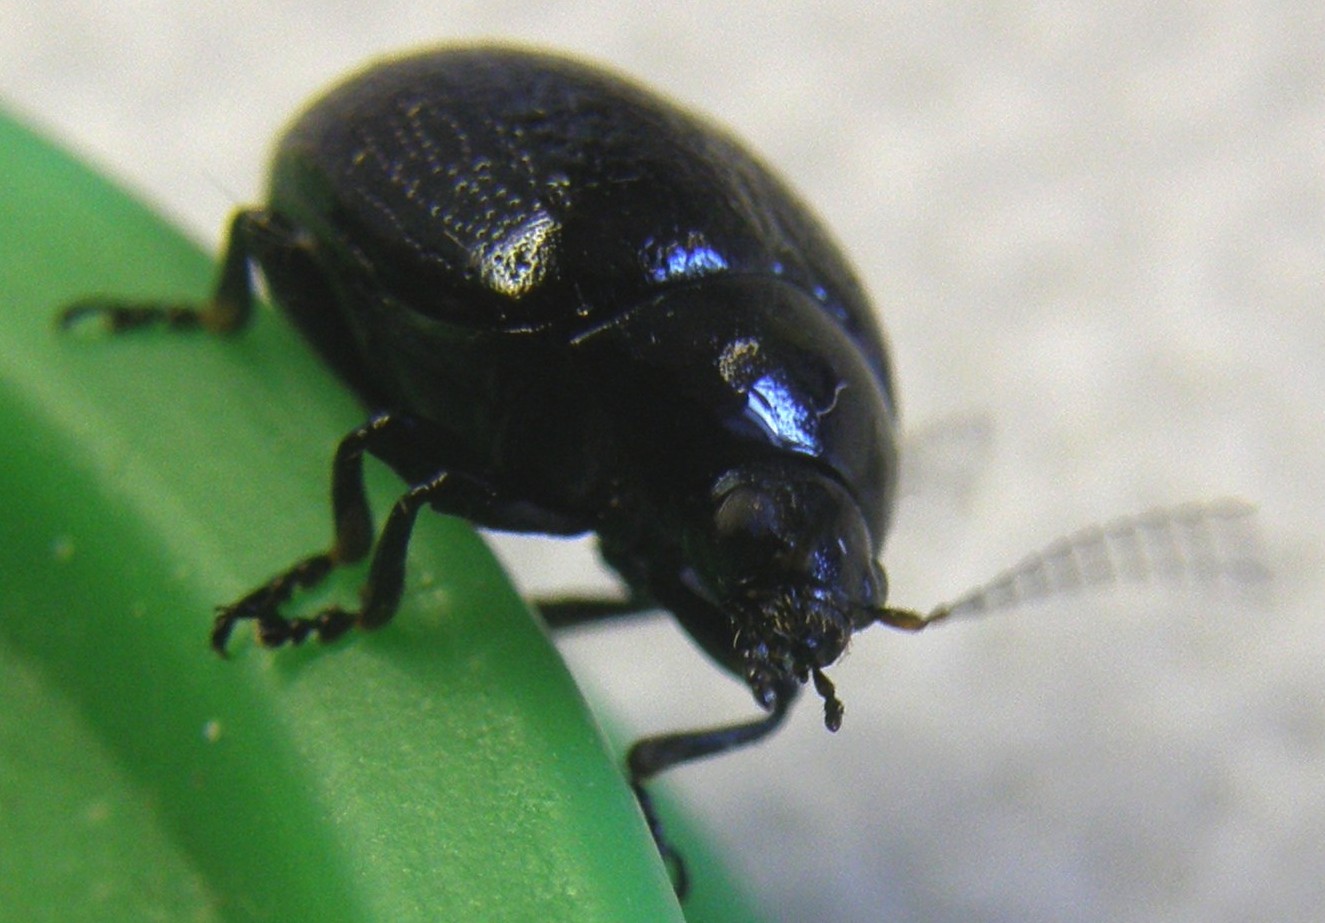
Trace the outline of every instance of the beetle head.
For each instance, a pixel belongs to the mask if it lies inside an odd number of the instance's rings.
[[[866,523],[854,498],[835,480],[814,465],[797,459],[741,466],[725,472],[710,489],[708,517],[698,533],[691,558],[705,591],[734,620],[737,664],[760,705],[771,707],[780,688],[812,680],[825,703],[825,722],[834,731],[840,723],[843,710],[822,670],[843,655],[853,631],[873,622],[886,593],[886,582]]]

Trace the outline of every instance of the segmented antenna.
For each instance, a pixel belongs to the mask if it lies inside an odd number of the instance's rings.
[[[968,411],[949,415],[906,430],[900,456],[899,497],[918,497],[928,495],[926,502],[935,497],[966,506],[975,492],[978,476],[988,469],[994,438],[994,429],[991,416],[987,411]]]
[[[971,617],[1055,595],[1074,592],[1087,587],[1157,579],[1172,580],[1189,579],[1204,583],[1225,579],[1247,584],[1268,580],[1269,573],[1262,560],[1253,520],[1256,507],[1244,501],[1227,498],[1153,510],[1084,529],[1058,540],[960,598],[925,615],[904,610],[886,609],[880,620],[903,629],[918,630],[942,619]]]

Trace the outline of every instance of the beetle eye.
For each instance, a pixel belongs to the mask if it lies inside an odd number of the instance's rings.
[[[782,517],[778,506],[767,492],[753,487],[740,487],[731,491],[724,497],[715,514],[714,522],[719,535],[743,533],[754,535],[777,535],[782,533]]]

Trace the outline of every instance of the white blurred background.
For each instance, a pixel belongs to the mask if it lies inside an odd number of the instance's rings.
[[[885,555],[896,604],[928,608],[1074,527],[1156,505],[1232,494],[1256,502],[1273,582],[1252,592],[1149,586],[1070,596],[912,638],[880,629],[861,637],[832,674],[849,709],[843,730],[831,738],[809,698],[780,736],[761,748],[681,770],[669,777],[780,921],[1316,921],[1325,905],[1325,412],[1325,8],[1314,2],[987,2],[968,14],[930,3],[823,0],[803,8],[714,0],[638,6],[582,0],[536,5],[520,2],[80,2],[0,0],[0,99],[121,177],[214,249],[231,208],[261,197],[266,150],[284,121],[311,93],[367,58],[408,46],[489,36],[553,45],[615,65],[731,126],[783,171],[829,221],[877,300],[892,341],[908,428],[975,413],[992,433],[967,464],[965,490],[924,476],[904,501]],[[702,660],[664,618],[573,638],[563,646],[591,699],[638,733],[751,714],[748,695]],[[526,540],[501,545],[521,585],[533,590],[592,588],[597,576],[584,549]]]

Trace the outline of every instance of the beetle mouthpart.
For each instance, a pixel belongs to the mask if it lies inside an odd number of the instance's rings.
[[[779,697],[789,685],[811,682],[824,703],[824,723],[829,730],[835,732],[840,728],[844,713],[844,705],[837,696],[834,685],[823,672],[823,667],[836,660],[845,646],[845,636],[834,642],[832,631],[809,634],[805,640],[776,635],[762,640],[748,639],[750,643],[741,646],[740,655],[744,665],[744,677],[758,704],[767,711],[775,707]]]
[[[820,669],[816,667],[812,671],[813,680],[816,691],[824,701],[824,717],[825,725],[830,732],[835,732],[840,728],[844,713],[844,706],[840,699],[836,696],[834,684],[828,679]]]
[[[778,684],[766,677],[751,680],[751,685],[757,704],[766,711],[770,710],[775,706],[778,696]]]
[[[744,678],[758,704],[766,710],[771,709],[776,701],[779,687],[785,685],[788,677],[787,671],[779,666],[779,658],[774,657],[765,643],[754,643],[741,649],[740,655],[744,665]]]
[[[779,688],[792,684],[805,684],[813,680],[816,689],[825,701],[825,723],[833,730],[840,724],[843,708],[835,696],[832,684],[820,671],[838,660],[846,650],[853,627],[837,607],[813,592],[783,590],[746,608],[748,620],[737,634],[737,652],[744,667],[744,676],[757,701],[766,708],[776,700]]]

